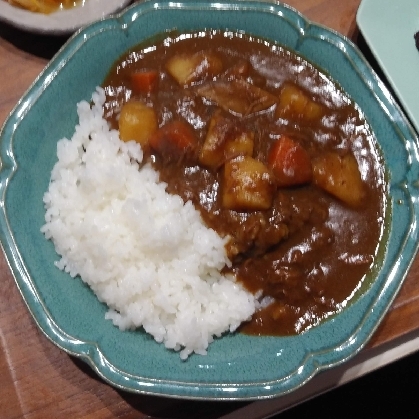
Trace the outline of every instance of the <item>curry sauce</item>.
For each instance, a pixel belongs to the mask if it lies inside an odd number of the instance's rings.
[[[221,235],[230,237],[227,249],[232,265],[224,270],[234,273],[247,289],[260,296],[263,307],[241,328],[242,332],[253,334],[286,335],[300,333],[341,310],[367,286],[367,273],[377,263],[379,244],[384,232],[387,184],[384,163],[374,136],[361,110],[329,76],[299,55],[279,45],[240,33],[212,31],[183,34],[166,34],[166,38],[141,45],[129,51],[116,62],[103,84],[106,92],[105,116],[126,140],[135,139],[142,144],[146,158],[159,171],[161,180],[167,183],[167,191],[193,202],[207,224]],[[135,117],[137,110],[142,117]]]

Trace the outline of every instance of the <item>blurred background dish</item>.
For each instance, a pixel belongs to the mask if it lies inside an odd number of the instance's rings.
[[[61,10],[48,14],[33,12],[10,4],[5,0],[0,0],[0,20],[18,28],[27,31],[43,34],[65,35],[70,34],[81,27],[122,9],[129,4],[132,0],[83,0],[73,8]]]

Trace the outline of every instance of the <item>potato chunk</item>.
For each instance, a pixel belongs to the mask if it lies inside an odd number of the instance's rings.
[[[235,136],[231,140],[227,141],[224,154],[227,160],[231,158],[241,156],[241,155],[252,156],[253,152],[254,142],[254,132],[242,131]]]
[[[271,207],[275,188],[272,176],[267,167],[261,162],[249,156],[241,156],[227,162],[224,167],[223,189],[222,196],[222,204],[224,208],[239,211],[245,211],[264,210]]]
[[[205,166],[215,170],[228,160],[243,155],[252,156],[254,143],[254,133],[245,131],[240,128],[237,123],[228,118],[224,117],[220,112],[215,112],[210,121],[208,129],[204,143],[200,151],[199,158],[200,163]]]
[[[201,81],[209,77],[215,76],[221,73],[223,66],[221,59],[212,51],[200,51],[193,54],[188,54],[176,55],[169,59],[166,64],[166,68],[169,74],[181,85],[189,85],[194,82]]]
[[[139,101],[131,101],[124,104],[120,112],[119,127],[120,139],[127,142],[128,141],[133,140],[139,143],[143,147],[148,145],[148,142],[151,136],[158,128],[157,116],[154,110],[143,103]]]
[[[324,106],[314,101],[300,88],[290,83],[285,83],[281,91],[278,105],[276,111],[276,117],[283,117],[289,115],[296,116],[304,120],[309,121],[320,119],[323,115],[325,110]]]
[[[313,179],[314,183],[342,201],[352,207],[359,207],[363,203],[366,193],[356,159],[352,154],[346,154],[342,156],[337,153],[329,152],[313,160]]]

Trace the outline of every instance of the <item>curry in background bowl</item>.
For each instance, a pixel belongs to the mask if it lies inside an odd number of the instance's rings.
[[[224,400],[269,398],[284,394],[301,386],[318,372],[343,362],[354,355],[364,346],[391,304],[417,251],[417,183],[419,169],[416,136],[392,97],[353,44],[344,37],[309,22],[292,8],[279,4],[252,2],[197,2],[174,3],[162,1],[158,3],[146,2],[135,5],[118,16],[95,23],[73,36],[47,67],[15,108],[1,132],[2,187],[1,239],[18,287],[37,323],[46,336],[62,349],[87,361],[101,377],[118,388],[133,392],[187,398]],[[140,331],[123,332],[104,319],[105,308],[81,281],[73,281],[53,266],[57,254],[39,231],[45,219],[42,201],[56,157],[57,139],[72,135],[77,122],[76,103],[89,99],[96,86],[107,83],[109,98],[112,84],[109,69],[126,51],[134,50],[141,42],[163,34],[206,32],[210,29],[221,33],[244,34],[243,38],[232,36],[230,42],[240,44],[249,36],[270,41],[261,45],[261,57],[280,60],[281,53],[270,55],[272,45],[289,56],[297,71],[317,73],[313,80],[331,86],[329,99],[319,96],[314,84],[304,84],[291,69],[285,71],[285,79],[273,81],[272,74],[261,78],[245,65],[232,77],[222,71],[213,78],[193,84],[159,78],[159,84],[171,84],[172,93],[185,105],[184,84],[209,106],[195,114],[208,125],[226,127],[228,147],[210,147],[210,151],[220,151],[221,159],[214,166],[202,157],[208,130],[195,131],[197,144],[190,156],[194,165],[185,166],[185,158],[167,163],[166,149],[173,146],[172,140],[160,140],[159,131],[167,124],[159,107],[165,101],[157,100],[155,108],[158,126],[147,157],[171,180],[169,189],[196,201],[209,224],[214,212],[225,213],[219,228],[233,233],[230,252],[239,276],[246,282],[246,276],[258,271],[259,258],[273,249],[274,259],[262,261],[275,269],[274,260],[282,260],[277,272],[286,285],[270,292],[279,305],[271,317],[288,316],[287,309],[292,313],[306,291],[311,290],[312,302],[304,303],[309,314],[311,305],[317,304],[312,324],[306,315],[301,322],[290,314],[289,327],[277,334],[251,330],[214,340],[206,357],[191,356],[185,363]],[[329,262],[306,261],[303,266],[313,274],[302,287],[292,287],[292,280],[302,274],[289,265],[304,259],[302,250],[319,243],[328,247],[337,229],[325,224],[325,204],[328,214],[335,213],[333,225],[342,224],[342,217],[353,220],[367,199],[359,199],[355,207],[327,189],[315,172],[322,163],[322,149],[328,154],[333,151],[333,137],[337,138],[339,163],[346,155],[353,156],[362,181],[362,197],[369,196],[373,207],[368,217],[374,221],[371,242],[360,237],[363,249],[356,246],[347,255],[342,252],[338,264],[359,260],[351,265],[359,279],[369,274],[371,279],[354,282],[368,285],[345,307],[346,298],[322,293],[322,282]],[[284,186],[269,155],[272,147],[286,137],[310,164],[312,169],[302,183],[296,186]],[[241,198],[244,185],[233,186],[247,177],[267,180],[266,196],[249,213],[247,205],[253,205],[252,193]],[[243,111],[225,104],[224,98],[236,99],[228,88],[238,85],[246,88],[253,106]],[[268,112],[263,107],[272,95],[282,100],[285,85],[289,95],[300,99],[288,101],[282,109]],[[233,191],[221,200],[196,198],[211,195],[199,192],[202,173],[208,178],[201,191],[214,188],[218,181],[220,194]],[[196,166],[203,167],[187,185],[171,174]],[[360,136],[356,142],[344,141],[344,133],[332,128],[337,119]],[[317,114],[306,130],[299,128],[308,108]],[[258,232],[266,219],[273,224],[272,235],[263,238]],[[292,232],[294,241],[287,251],[281,244],[281,239]],[[129,99],[152,100],[153,93],[134,93]],[[248,217],[233,217],[234,213],[256,214],[253,231]],[[331,110],[338,103],[347,108],[347,113],[333,115]],[[274,206],[279,192],[289,208]],[[339,313],[318,324],[329,312],[328,306]],[[369,183],[365,169],[375,174],[375,182]],[[110,106],[108,118],[114,124],[121,123],[113,119],[114,111]],[[289,103],[300,103],[303,112],[294,110]],[[208,83],[222,84],[226,79],[228,87],[220,89]],[[227,70],[235,67],[221,54]],[[290,220],[290,207],[300,218]],[[298,198],[294,206],[290,190],[295,191]],[[319,133],[314,142],[310,139],[310,131]],[[296,323],[306,331],[296,334]],[[216,133],[214,143],[218,146],[221,137]],[[228,171],[230,162],[239,163]],[[174,43],[173,48],[182,48],[181,44]],[[244,171],[249,175],[234,177]],[[251,259],[250,267],[242,261]],[[31,212],[34,217],[21,217]]]
[[[29,0],[3,0],[14,6],[30,11],[38,13],[49,14],[58,10],[63,9],[68,9],[76,6],[77,2],[73,0],[41,0],[37,1]]]

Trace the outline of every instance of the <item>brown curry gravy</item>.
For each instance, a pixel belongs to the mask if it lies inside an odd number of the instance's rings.
[[[152,151],[145,156],[159,170],[161,180],[168,183],[167,190],[193,202],[207,224],[222,235],[230,234],[239,253],[233,256],[232,270],[247,289],[273,298],[273,303],[257,312],[251,321],[241,327],[241,332],[263,335],[286,335],[300,333],[343,309],[366,284],[366,274],[376,262],[380,240],[383,236],[386,206],[386,181],[383,161],[372,133],[362,113],[345,92],[324,73],[298,55],[276,44],[239,33],[211,31],[189,34],[170,34],[163,40],[141,45],[129,51],[116,62],[103,84],[106,92],[105,116],[115,128],[121,104],[129,100],[139,99],[153,106],[158,115],[159,126],[175,118],[187,121],[194,129],[201,144],[204,140],[209,119],[217,107],[194,93],[193,87],[179,86],[166,72],[165,63],[173,55],[211,49],[222,57],[224,69],[233,68],[241,59],[251,64],[247,80],[277,96],[285,81],[299,86],[327,110],[321,119],[302,123],[300,118],[276,118],[272,109],[243,117],[228,115],[255,132],[255,155],[263,162],[272,142],[283,133],[303,143],[312,157],[329,149],[353,153],[359,165],[366,192],[365,203],[359,208],[350,208],[313,184],[277,189],[272,208],[263,211],[241,212],[223,209],[220,202],[220,190],[222,182],[219,172],[208,170],[193,162],[183,161],[168,164]],[[160,74],[159,87],[155,93],[141,95],[134,93],[130,85],[129,75],[133,70],[145,68],[158,69]]]

